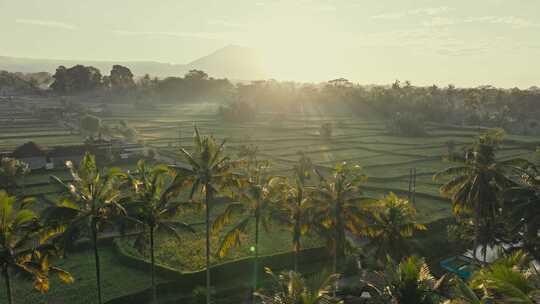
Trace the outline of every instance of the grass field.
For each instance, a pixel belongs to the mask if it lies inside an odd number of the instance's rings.
[[[42,294],[32,289],[32,282],[21,277],[17,277],[13,280],[14,294],[17,303],[47,304],[60,303],[68,303],[89,304],[96,303],[97,294],[95,280],[94,256],[92,251],[84,251],[69,254],[66,258],[54,262],[60,267],[71,272],[75,279],[75,283],[67,285],[62,283],[57,279],[52,280],[50,291],[46,294]],[[150,286],[150,276],[145,272],[132,268],[123,266],[120,262],[115,253],[113,248],[109,246],[101,248],[100,252],[103,286],[103,296],[105,301],[118,297],[146,289]],[[0,292],[0,303],[6,303],[5,289],[3,283]],[[163,281],[160,277],[157,282]]]

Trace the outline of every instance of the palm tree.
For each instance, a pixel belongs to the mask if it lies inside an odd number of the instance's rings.
[[[126,209],[131,217],[133,217],[145,226],[150,238],[151,270],[152,292],[154,302],[156,302],[155,261],[155,233],[158,232],[170,234],[180,239],[180,235],[177,229],[182,229],[194,232],[192,228],[187,224],[172,220],[184,203],[173,201],[173,198],[167,190],[167,178],[171,176],[171,171],[166,165],[157,165],[150,168],[146,166],[144,160],[140,160],[137,165],[137,171],[133,174],[128,174],[128,179],[132,188],[133,196],[129,204],[126,204]],[[140,233],[138,238],[144,238],[145,233]],[[135,242],[140,244],[140,240]]]
[[[17,180],[30,172],[28,164],[14,158],[10,158],[6,157],[1,159],[0,164],[0,180],[2,188],[7,189],[5,190],[12,194],[15,194],[17,185]]]
[[[527,168],[519,170],[521,175],[516,186],[507,190],[505,196],[510,204],[511,211],[510,212],[511,216],[514,220],[513,223],[517,223],[517,233],[514,234],[522,238],[523,248],[537,259],[540,259],[540,239],[538,235],[540,228],[540,166],[531,164]]]
[[[66,194],[65,198],[53,204],[44,211],[50,225],[65,229],[64,233],[57,240],[65,245],[69,244],[84,233],[92,240],[95,261],[96,279],[98,297],[98,303],[102,304],[101,277],[98,244],[99,235],[107,225],[112,225],[117,217],[126,215],[126,211],[122,205],[125,198],[119,189],[125,180],[125,174],[115,168],[105,171],[98,169],[94,156],[87,152],[77,169],[69,160],[66,164],[70,171],[74,182],[65,183],[57,177],[51,176],[52,180],[62,187]]]
[[[224,156],[224,150],[225,140],[220,144],[217,143],[213,136],[209,136],[201,137],[197,128],[195,127],[193,152],[191,153],[183,149],[180,150],[188,166],[175,166],[176,176],[171,187],[169,189],[169,193],[177,192],[185,187],[188,182],[191,183],[191,190],[190,197],[193,197],[195,193],[200,191],[201,196],[204,197],[205,211],[206,235],[206,272],[207,304],[211,303],[210,261],[211,252],[210,243],[211,224],[210,215],[210,209],[214,199],[215,194],[219,192],[220,188],[231,180],[233,164],[228,157]]]
[[[293,271],[285,271],[278,275],[274,273],[268,268],[264,268],[274,284],[274,288],[268,291],[263,290],[255,292],[255,297],[259,299],[262,304],[321,304],[325,303],[342,304],[343,302],[328,295],[331,291],[333,287],[339,280],[339,275],[335,274],[331,275],[324,273],[319,273],[308,279],[304,278],[301,274]]]
[[[254,261],[253,290],[257,289],[260,225],[262,225],[267,232],[269,229],[269,224],[275,213],[276,206],[282,199],[283,188],[285,183],[283,178],[270,175],[267,172],[270,165],[266,162],[258,162],[250,171],[246,177],[237,179],[238,186],[233,189],[239,202],[234,202],[228,205],[225,211],[216,217],[213,224],[212,231],[217,232],[221,230],[227,225],[231,223],[235,215],[241,215],[239,222],[226,232],[218,248],[218,257],[224,257],[232,248],[240,245],[240,239],[241,235],[246,233],[249,223],[254,221],[254,237],[255,241],[254,250]]]
[[[361,168],[357,165],[353,166],[344,162],[336,166],[330,178],[325,177],[316,171],[320,181],[312,195],[314,209],[313,212],[313,219],[315,227],[322,236],[327,240],[328,248],[333,248],[333,272],[337,273],[339,259],[345,256],[346,235],[346,231],[356,235],[360,236],[365,224],[363,216],[364,212],[361,204],[367,200],[361,196],[361,191],[359,185],[368,178],[360,172]]]
[[[540,303],[540,275],[529,257],[522,251],[517,251],[512,254],[501,258],[489,266],[481,269],[474,274],[470,282],[470,286],[482,294],[482,298],[490,301],[490,303]]]
[[[301,236],[308,232],[312,222],[310,218],[310,211],[312,210],[310,202],[310,191],[311,189],[306,186],[306,182],[310,179],[313,166],[311,160],[302,153],[298,163],[294,167],[294,180],[293,184],[287,184],[285,188],[285,199],[281,209],[283,214],[280,218],[285,225],[289,226],[292,234],[292,244],[294,255],[294,271],[298,273],[298,258],[301,247]]]
[[[444,276],[438,280],[434,278],[424,260],[416,256],[412,256],[404,259],[398,265],[388,256],[385,271],[376,272],[376,277],[365,283],[372,288],[385,303],[408,304],[433,304],[438,303],[441,298],[437,293],[445,280]]]
[[[475,258],[478,245],[482,245],[484,256],[485,256],[487,244],[490,240],[484,240],[480,243],[480,237],[482,226],[487,226],[495,220],[501,213],[502,207],[500,199],[504,189],[512,186],[512,182],[506,177],[506,173],[509,167],[518,163],[522,163],[522,160],[513,160],[502,162],[496,162],[495,153],[498,145],[502,140],[504,134],[503,131],[496,130],[481,135],[473,146],[467,153],[463,164],[445,169],[434,176],[434,181],[443,177],[451,177],[451,179],[440,188],[442,194],[450,197],[452,201],[454,214],[458,217],[462,215],[473,214],[473,221],[475,233],[473,248]]]
[[[376,256],[378,257],[382,254],[385,256],[389,254],[394,258],[400,259],[404,253],[403,251],[407,246],[405,239],[411,237],[415,231],[422,230],[426,230],[425,226],[416,222],[416,210],[407,200],[399,198],[395,193],[391,193],[367,208],[368,212],[369,224],[365,229],[365,234],[369,239],[371,244],[375,246],[376,250]]]
[[[4,190],[0,190],[0,268],[6,287],[6,293],[8,304],[13,304],[13,295],[10,272],[16,270],[30,275],[34,281],[34,288],[42,292],[47,292],[49,289],[49,280],[50,274],[56,274],[63,281],[67,283],[73,282],[73,279],[69,273],[59,268],[50,265],[48,257],[55,252],[49,246],[45,246],[46,240],[54,234],[50,234],[39,236],[41,227],[38,221],[38,216],[30,209],[33,199],[27,198],[20,200],[13,196],[9,196]],[[38,238],[40,247],[32,248]]]

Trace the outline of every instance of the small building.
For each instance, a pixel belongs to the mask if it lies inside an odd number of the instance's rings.
[[[49,151],[48,156],[48,160],[52,168],[64,168],[67,161],[71,161],[75,164],[79,164],[83,158],[87,150],[88,152],[88,147],[84,145],[78,145],[74,146],[58,146]]]
[[[0,96],[6,97],[7,96],[12,96],[16,94],[16,91],[14,87],[8,86],[0,86]]]
[[[137,144],[125,144],[121,146],[120,158],[123,159],[132,159],[144,157],[146,154],[146,149],[143,145]]]
[[[32,170],[45,168],[47,163],[47,153],[44,148],[35,143],[31,141],[17,147],[12,153],[11,156],[28,164],[30,169]]]

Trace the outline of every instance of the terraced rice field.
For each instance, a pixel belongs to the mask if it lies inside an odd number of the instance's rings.
[[[377,120],[362,120],[344,115],[320,115],[320,110],[311,113],[284,115],[269,113],[259,114],[256,122],[237,124],[224,123],[216,118],[217,105],[208,104],[184,105],[161,105],[156,110],[140,111],[129,105],[109,105],[110,115],[101,117],[104,124],[117,124],[122,119],[137,130],[139,140],[146,145],[155,149],[162,155],[179,160],[179,147],[191,150],[193,126],[197,125],[202,134],[212,134],[219,139],[227,140],[227,151],[233,157],[241,145],[252,144],[258,146],[261,157],[270,160],[276,173],[286,175],[290,173],[301,152],[309,156],[321,172],[327,172],[339,162],[344,161],[361,165],[369,178],[364,187],[366,195],[379,197],[391,191],[403,196],[408,196],[410,168],[415,168],[417,172],[415,205],[421,222],[428,223],[451,215],[451,204],[439,195],[440,183],[432,180],[433,174],[451,165],[443,160],[447,153],[447,141],[453,140],[457,151],[472,141],[479,129],[431,125],[427,136],[412,138],[387,135],[384,122]],[[36,106],[58,105],[58,100],[24,100],[24,106],[14,107],[0,103],[0,151],[5,151],[30,140],[44,146],[81,143],[83,139],[79,134],[70,134],[69,130],[53,121],[37,117],[30,109]],[[91,252],[80,252],[62,261],[64,267],[77,275],[76,284],[69,286],[55,285],[47,296],[41,296],[36,293],[27,293],[21,299],[22,303],[69,302],[79,298],[79,290],[85,290],[83,303],[94,298],[92,263],[88,263]],[[143,272],[120,265],[111,249],[104,249],[102,267],[105,271],[105,298],[134,292],[148,287],[148,278]],[[65,179],[70,178],[66,171],[34,172],[17,183],[24,188],[26,195],[44,195],[50,199],[58,198],[58,189],[49,183],[49,176],[53,174]],[[534,137],[509,136],[498,156],[502,159],[517,157],[535,159],[534,151],[540,140]],[[289,236],[287,231],[267,235],[261,245],[261,250],[271,252],[278,242],[282,248],[288,247]],[[170,256],[182,257],[189,253],[177,252],[178,244],[166,241],[160,253]],[[334,133],[331,139],[323,139],[317,134],[323,122],[333,122]],[[194,223],[201,222],[201,215],[193,214],[183,220]],[[183,259],[176,260],[167,258],[162,261],[181,268]],[[249,254],[245,247],[233,253],[233,258]],[[22,288],[15,291],[20,295],[28,290],[25,284],[18,284]],[[194,239],[192,245],[183,247],[199,250]]]
[[[306,115],[277,115],[270,113],[259,114],[256,122],[237,124],[228,124],[215,119],[215,111],[208,105],[176,106],[177,115],[173,109],[163,116],[140,120],[140,116],[134,119],[129,118],[129,109],[118,116],[129,121],[139,131],[140,137],[147,145],[155,148],[163,154],[174,157],[179,157],[178,146],[190,150],[193,125],[197,125],[202,134],[213,134],[216,138],[227,140],[227,149],[233,156],[241,145],[252,144],[257,145],[261,156],[271,161],[276,172],[282,174],[288,174],[299,157],[299,152],[303,152],[310,157],[320,170],[332,169],[336,163],[344,161],[359,164],[370,178],[366,185],[367,192],[374,196],[380,196],[391,191],[407,195],[410,169],[415,168],[417,173],[417,181],[416,185],[418,213],[421,221],[430,222],[450,215],[450,205],[439,193],[440,182],[432,181],[433,174],[451,165],[444,158],[448,151],[447,142],[451,140],[455,143],[456,151],[472,142],[479,131],[472,128],[446,128],[442,126],[430,126],[427,136],[411,138],[387,135],[384,122],[376,120],[370,121],[354,119],[348,116],[318,116],[314,114]],[[509,136],[500,153],[501,158],[517,157],[533,158],[535,147],[540,141],[527,137]],[[324,122],[334,122],[334,134],[330,140],[325,140],[318,135],[319,127]]]
[[[415,168],[417,172],[418,211],[422,221],[428,222],[450,215],[450,206],[439,194],[439,182],[432,181],[433,174],[451,165],[442,159],[447,155],[447,142],[453,140],[456,152],[472,141],[480,131],[472,127],[463,128],[431,125],[427,136],[414,138],[389,135],[382,120],[362,120],[346,115],[321,115],[315,110],[310,113],[284,115],[271,113],[260,113],[255,122],[243,123],[224,123],[216,118],[217,104],[161,105],[152,110],[140,110],[126,104],[110,104],[110,115],[101,117],[104,124],[118,124],[122,119],[137,130],[139,140],[149,147],[155,148],[160,154],[180,160],[178,152],[180,146],[190,151],[194,124],[205,134],[212,134],[220,140],[227,140],[227,151],[233,157],[241,145],[252,144],[258,146],[261,157],[270,160],[276,173],[288,174],[302,152],[309,156],[321,171],[333,168],[336,163],[344,161],[361,165],[369,178],[366,187],[375,197],[392,191],[404,194],[408,191],[410,169]],[[33,140],[42,145],[52,145],[80,143],[83,138],[50,121],[33,117],[28,109],[45,103],[31,100],[12,110],[5,105],[0,105],[0,143],[0,150],[10,148],[29,140]],[[498,155],[502,159],[517,157],[533,159],[536,146],[540,145],[539,138],[522,136],[509,136]],[[28,192],[34,194],[55,192],[48,185],[48,174],[28,176],[25,182]],[[321,138],[318,133],[323,122],[331,122],[334,126],[333,136],[330,140]],[[17,117],[14,124],[11,117]]]
[[[0,102],[0,151],[9,151],[19,145],[29,141],[33,141],[41,145],[64,145],[79,144],[83,139],[79,134],[70,132],[70,130],[59,122],[45,116],[40,115],[40,109],[49,107],[60,106],[59,100],[28,98],[19,98],[11,103],[5,102]]]

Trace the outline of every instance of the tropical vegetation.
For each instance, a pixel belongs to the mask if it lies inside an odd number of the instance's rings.
[[[105,238],[120,238],[129,233],[133,247],[150,260],[150,289],[152,302],[159,303],[156,249],[163,245],[158,236],[170,235],[182,245],[182,232],[200,232],[181,220],[183,209],[203,210],[206,284],[197,295],[203,295],[205,303],[212,303],[211,257],[224,258],[240,247],[251,246],[253,253],[253,297],[260,303],[320,304],[339,303],[351,295],[343,285],[356,282],[363,298],[375,303],[539,303],[540,281],[535,262],[539,251],[538,222],[539,184],[538,164],[515,158],[499,161],[497,154],[504,141],[502,131],[496,130],[480,135],[474,144],[464,150],[463,156],[451,160],[461,163],[434,176],[445,180],[440,192],[450,198],[456,222],[452,229],[463,235],[473,232],[471,251],[477,271],[466,281],[454,275],[431,271],[430,261],[416,255],[411,239],[418,233],[425,233],[427,227],[417,220],[415,205],[393,192],[379,199],[368,196],[364,188],[367,177],[357,164],[339,163],[332,169],[317,167],[302,152],[288,177],[275,174],[271,163],[259,160],[256,146],[243,146],[235,159],[227,153],[225,142],[218,143],[212,136],[202,136],[195,127],[192,146],[180,150],[185,163],[169,165],[140,160],[133,171],[101,168],[93,155],[87,153],[78,166],[68,161],[69,179],[52,176],[51,181],[63,190],[60,197],[33,199],[17,191],[10,193],[0,189],[0,265],[8,302],[14,303],[12,279],[14,273],[23,273],[32,278],[36,289],[47,293],[54,274],[67,284],[75,281],[72,275],[54,264],[78,244],[89,243],[93,252],[98,304],[103,302],[100,244]],[[293,271],[283,271],[278,274],[267,268],[267,278],[259,278],[259,250],[261,233],[272,233],[272,224],[281,225],[290,231]],[[329,273],[300,273],[302,242],[308,231],[324,241],[332,260]],[[2,164],[2,175],[16,178],[26,171],[27,166],[19,161],[7,158]],[[358,267],[360,282],[344,277],[349,267]],[[497,246],[500,250],[497,259],[488,263],[486,249]],[[374,257],[375,263],[362,263],[366,255]],[[247,233],[253,233],[253,243],[244,242]],[[484,254],[483,260],[477,259],[477,247]],[[211,213],[212,207],[220,212]]]

